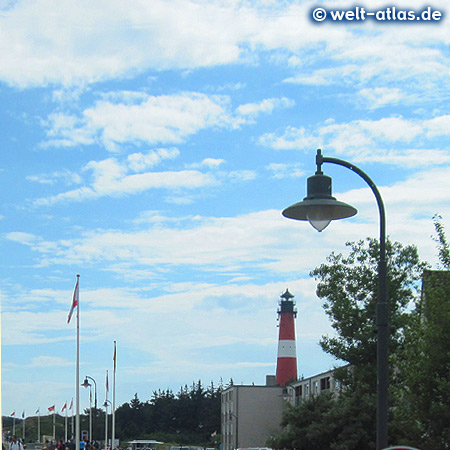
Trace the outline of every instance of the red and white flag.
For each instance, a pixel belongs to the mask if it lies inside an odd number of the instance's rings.
[[[55,405],[54,405],[50,407],[48,407],[48,411],[50,412],[55,411]]]
[[[69,323],[71,319],[74,309],[78,306],[79,300],[79,279],[77,276],[77,281],[74,292],[73,297],[73,299],[70,311],[68,316],[68,320],[67,323]]]
[[[67,407],[67,401],[62,408],[61,411],[62,413]]]
[[[26,418],[25,417],[25,411],[23,411],[22,415],[22,419]]]
[[[10,417],[14,417],[15,415],[15,411],[11,413]]]
[[[116,352],[117,354],[116,349],[116,341],[114,341],[114,352],[113,356],[114,366],[114,373],[116,370]]]
[[[72,410],[73,406],[73,400],[72,398],[71,403],[69,409],[70,410]]]

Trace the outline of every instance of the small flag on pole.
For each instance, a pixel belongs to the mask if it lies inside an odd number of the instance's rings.
[[[67,407],[67,401],[62,408],[61,411],[62,413]]]
[[[12,412],[10,416],[13,417],[15,416],[15,412],[16,411]]]
[[[26,418],[25,417],[25,411],[23,411],[22,415],[22,419]]]
[[[35,414],[39,414],[40,410],[40,408],[38,408],[35,413]]]
[[[106,371],[106,391],[109,392],[109,388],[108,375],[108,371]]]
[[[78,306],[79,300],[79,278],[77,278],[77,282],[75,288],[73,296],[73,300],[69,314],[67,323],[71,323],[70,322],[74,309]]]
[[[54,405],[50,407],[48,407],[48,411],[50,412],[55,411],[55,405]]]
[[[114,341],[114,353],[113,357],[114,365],[114,371],[116,371],[116,341]]]
[[[72,410],[73,406],[73,399],[72,397],[71,403],[69,409],[70,410]]]

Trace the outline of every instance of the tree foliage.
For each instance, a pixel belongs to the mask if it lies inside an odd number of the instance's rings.
[[[443,225],[439,216],[435,216],[435,229],[437,234],[438,254],[441,266],[447,270],[425,272],[420,307],[416,310],[410,327],[406,332],[404,351],[397,363],[399,376],[402,380],[395,392],[398,402],[395,412],[395,420],[400,434],[404,435],[406,441],[414,442],[418,446],[431,450],[442,450],[450,448],[450,341],[448,337],[450,326],[450,255]]]
[[[116,434],[121,440],[136,439],[154,439],[181,444],[195,444],[204,445],[210,443],[212,433],[220,433],[220,406],[222,386],[216,388],[212,383],[206,390],[202,385],[201,380],[189,387],[185,384],[176,395],[171,389],[154,391],[151,399],[141,403],[136,393],[131,401],[120,406],[116,412]]]

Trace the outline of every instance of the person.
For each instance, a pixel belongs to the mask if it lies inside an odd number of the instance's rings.
[[[23,447],[21,443],[17,440],[17,436],[13,435],[11,438],[11,441],[9,445],[8,450],[23,450]]]

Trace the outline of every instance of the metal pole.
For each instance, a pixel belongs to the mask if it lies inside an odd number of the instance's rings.
[[[111,449],[113,450],[115,447],[115,400],[116,378],[116,360],[117,356],[116,341],[114,341],[114,351],[113,382],[113,386],[112,407],[112,436]]]
[[[378,189],[375,184],[366,173],[354,165],[346,161],[340,159],[328,157],[323,157],[318,149],[316,159],[317,166],[319,171],[322,163],[331,163],[343,166],[358,174],[369,186],[375,196],[379,210],[380,230],[380,238],[379,242],[380,252],[378,267],[378,283],[379,287],[377,305],[376,323],[377,327],[377,413],[376,436],[376,450],[382,450],[388,446],[388,401],[389,379],[389,313],[387,295],[386,245],[386,220],[384,204]]]
[[[104,404],[105,408],[105,442],[104,449],[106,450],[108,447],[108,404],[112,404],[111,403],[108,399],[106,399]]]
[[[94,431],[95,431],[95,427],[97,411],[97,396],[96,383],[95,379],[90,376],[88,376],[86,375],[85,379],[90,379],[94,384],[94,416],[92,420],[92,426]],[[91,434],[91,440],[93,440],[93,436]]]
[[[75,430],[76,450],[80,450],[80,408],[79,389],[80,385],[79,380],[79,298],[77,304],[77,339],[76,362],[76,419],[75,426],[76,424]],[[77,275],[77,286],[78,291],[77,293],[79,297],[79,279],[80,275]]]
[[[92,396],[91,389],[90,387],[89,396],[90,403],[89,416],[89,441],[92,442]]]

